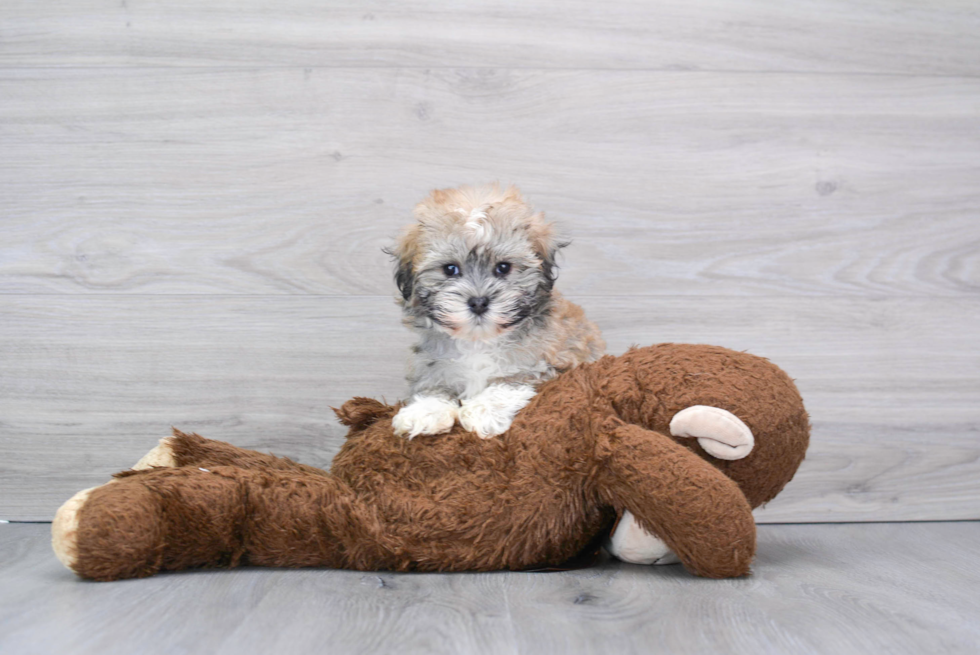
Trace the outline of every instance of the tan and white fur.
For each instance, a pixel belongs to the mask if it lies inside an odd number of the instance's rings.
[[[450,431],[456,421],[486,439],[506,432],[515,414],[531,400],[538,385],[579,364],[598,358],[605,351],[600,332],[579,307],[565,299],[553,288],[557,270],[555,258],[562,245],[541,213],[535,213],[515,187],[503,189],[496,184],[434,191],[413,211],[417,221],[405,230],[390,253],[396,258],[396,281],[405,324],[418,333],[408,376],[412,397],[392,421],[396,433],[407,438]]]

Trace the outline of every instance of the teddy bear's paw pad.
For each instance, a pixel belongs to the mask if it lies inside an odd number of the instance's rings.
[[[176,467],[178,464],[172,448],[173,437],[165,437],[160,440],[158,445],[145,454],[132,468],[132,470],[144,470],[159,467]]]
[[[636,520],[634,515],[626,510],[606,544],[607,551],[618,559],[630,563],[645,565],[657,565],[679,563],[679,560],[664,542],[644,529]]]
[[[748,426],[739,418],[726,410],[710,406],[696,405],[685,409],[675,414],[670,423],[671,434],[676,437],[696,438],[703,449],[716,458],[727,460],[736,460],[746,457],[754,448],[754,437]]]
[[[396,435],[411,439],[419,435],[431,435],[445,433],[452,429],[458,414],[458,406],[452,401],[437,397],[416,396],[410,404],[402,408],[395,416],[391,422]]]
[[[502,434],[508,430],[517,412],[528,404],[535,394],[534,388],[530,386],[504,385],[492,385],[471,399],[463,400],[459,411],[459,420],[463,428],[476,434],[484,440]]]
[[[92,487],[78,492],[62,505],[57,511],[52,523],[52,546],[58,560],[66,567],[73,570],[78,560],[77,537],[79,522],[78,514],[90,494],[96,487]]]

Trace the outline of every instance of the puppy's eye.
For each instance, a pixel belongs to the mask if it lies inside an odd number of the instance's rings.
[[[458,265],[453,263],[454,264],[447,264],[443,266],[443,271],[446,276],[451,277],[455,277],[460,275],[460,269]]]
[[[510,272],[511,268],[511,264],[507,262],[501,262],[496,265],[494,271],[494,275],[498,277],[504,277]]]

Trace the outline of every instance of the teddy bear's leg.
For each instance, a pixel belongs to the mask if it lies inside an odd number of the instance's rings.
[[[746,457],[754,448],[754,435],[744,422],[729,411],[715,407],[700,405],[694,405],[676,413],[670,423],[671,434],[676,437],[696,438],[703,449],[716,458],[727,460],[736,460]]]
[[[732,577],[747,574],[755,549],[755,526],[750,506],[735,482],[697,455],[666,436],[634,425],[618,422],[605,428],[599,438],[597,453],[605,465],[600,469],[597,480],[600,497],[619,511],[629,511],[643,530],[661,539],[690,571],[708,577]]]
[[[105,485],[78,493],[59,510],[52,525],[53,545],[60,560],[80,576],[98,581],[150,576],[159,571],[201,567],[228,567],[244,564],[267,566],[315,566],[361,568],[384,568],[389,551],[382,547],[381,523],[372,508],[359,501],[342,481],[328,476],[310,476],[301,472],[245,470],[231,467],[197,468],[162,468],[126,474]]]
[[[151,450],[133,466],[131,470],[143,470],[160,467],[174,467],[193,466],[206,468],[210,466],[233,466],[250,469],[267,469],[287,471],[296,471],[317,475],[326,475],[325,471],[284,458],[238,447],[225,442],[207,439],[195,433],[188,434],[173,428],[172,436],[161,439],[158,445]]]

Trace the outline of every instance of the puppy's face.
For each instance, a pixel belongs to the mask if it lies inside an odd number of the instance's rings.
[[[489,341],[513,329],[545,310],[554,281],[554,258],[559,245],[555,242],[552,226],[544,222],[542,214],[534,214],[516,189],[488,186],[437,191],[417,206],[415,212],[419,222],[406,230],[393,253],[397,258],[396,281],[401,292],[401,303],[406,314],[417,326],[438,329],[456,338],[473,341]]]

